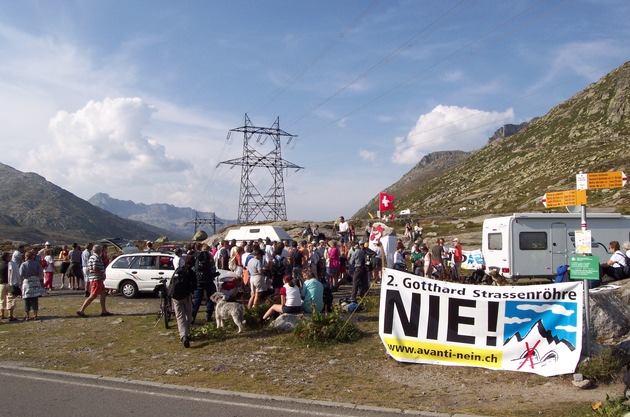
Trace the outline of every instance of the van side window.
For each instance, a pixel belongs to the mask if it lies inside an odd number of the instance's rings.
[[[489,233],[488,236],[488,250],[502,250],[502,234],[500,233]]]
[[[547,250],[547,232],[519,232],[519,250]]]

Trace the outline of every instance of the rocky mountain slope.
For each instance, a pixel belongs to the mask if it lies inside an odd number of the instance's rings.
[[[67,243],[72,240],[82,242],[86,240],[95,240],[108,237],[124,237],[130,239],[154,239],[161,236],[168,236],[168,231],[136,221],[123,219],[107,211],[101,209],[48,181],[36,173],[25,173],[0,163],[0,177],[2,181],[0,188],[0,240],[20,240],[30,242],[43,242],[47,240],[57,243]]]
[[[195,228],[193,222],[196,218],[208,221],[199,226],[199,230],[204,230],[209,234],[214,234],[213,225],[215,219],[217,230],[227,225],[235,223],[235,220],[227,220],[216,217],[215,213],[207,212],[196,212],[191,208],[186,208],[176,207],[170,204],[152,204],[148,205],[127,200],[121,200],[113,198],[104,193],[97,193],[87,201],[92,204],[123,218],[142,222],[169,230],[170,231],[169,238],[173,239],[190,240],[194,234]]]
[[[514,135],[490,142],[481,149],[470,154],[444,172],[437,157],[427,164],[422,162],[385,191],[394,191],[396,209],[410,209],[415,217],[442,216],[471,216],[531,211],[546,211],[540,199],[546,192],[575,189],[575,175],[581,170],[585,172],[620,171],[628,172],[630,164],[630,62],[627,62],[563,103],[555,107],[542,117],[532,120],[529,125]],[[587,207],[612,210],[630,214],[630,185],[623,188],[587,191]],[[352,217],[367,218],[367,212],[373,213],[378,209],[377,196]],[[434,176],[434,168],[444,173]],[[564,207],[547,211],[565,211]],[[459,210],[466,206],[465,212]]]

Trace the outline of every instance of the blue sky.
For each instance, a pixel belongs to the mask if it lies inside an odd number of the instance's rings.
[[[332,220],[341,215],[348,217],[386,187],[395,182],[429,152],[444,150],[473,150],[481,148],[496,129],[506,123],[519,123],[541,115],[630,59],[630,3],[626,1],[409,1],[403,0],[325,1],[27,1],[0,0],[0,162],[23,171],[32,171],[84,199],[103,191],[115,198],[143,203],[166,203],[217,213],[221,218],[235,219],[238,205],[241,170],[217,163],[242,156],[243,137],[234,133],[227,142],[228,130],[242,126],[246,112],[254,126],[270,127],[279,116],[280,128],[298,137],[289,144],[283,140],[282,158],[305,168],[284,174],[288,218],[296,220]],[[266,175],[252,176],[263,192],[271,185]]]

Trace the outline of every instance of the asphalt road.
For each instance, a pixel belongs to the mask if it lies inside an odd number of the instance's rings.
[[[86,416],[95,417],[127,416],[142,417],[171,416],[255,417],[298,417],[302,416],[325,417],[347,417],[351,416],[374,417],[401,416],[403,411],[352,405],[248,394],[147,382],[24,368],[0,362],[0,416],[5,417],[82,417]],[[413,413],[422,416],[450,416],[447,414]]]

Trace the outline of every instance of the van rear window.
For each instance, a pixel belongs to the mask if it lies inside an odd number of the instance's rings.
[[[519,250],[547,250],[547,232],[519,232]]]
[[[488,236],[488,250],[502,250],[502,234],[500,233],[489,233]]]

